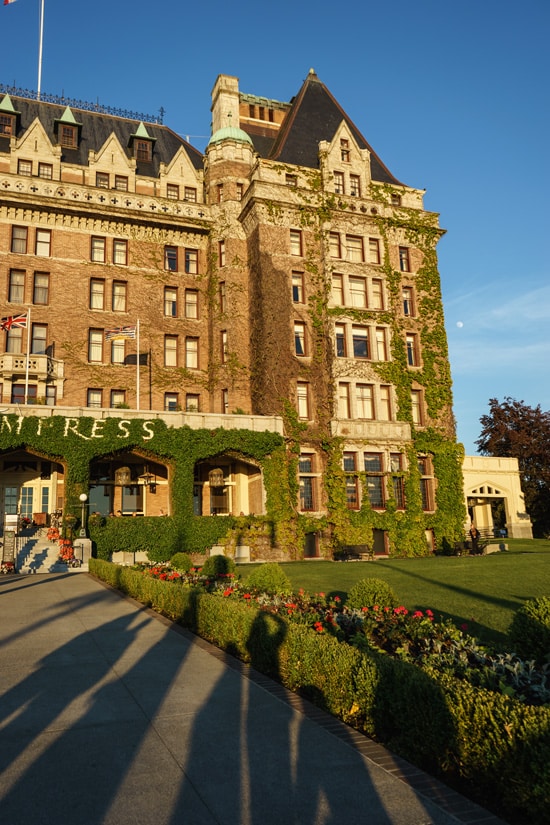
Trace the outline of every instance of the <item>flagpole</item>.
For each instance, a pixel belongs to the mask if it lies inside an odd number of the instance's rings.
[[[138,412],[140,409],[140,321],[141,320],[137,319],[136,329],[137,335],[137,357],[136,361],[137,365],[136,370],[137,370],[136,377],[136,408]]]
[[[38,66],[37,100],[40,100],[41,94],[42,59],[43,41],[44,15],[44,0],[40,0],[39,15],[39,43]]]
[[[28,402],[29,368],[30,354],[30,340],[31,322],[30,324],[31,316],[31,308],[29,305],[27,312],[27,351],[26,360],[25,383],[25,389],[24,404],[26,405]]]

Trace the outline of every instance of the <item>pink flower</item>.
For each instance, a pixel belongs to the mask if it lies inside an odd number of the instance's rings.
[[[364,606],[361,608],[362,612],[368,612],[368,607]]]
[[[422,618],[423,616],[423,615],[422,611],[418,610],[412,614],[413,618]]]
[[[341,598],[339,596],[335,596],[334,599],[335,602],[341,602]]]

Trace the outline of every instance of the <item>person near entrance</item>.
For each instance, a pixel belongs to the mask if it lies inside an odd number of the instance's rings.
[[[474,523],[472,523],[469,532],[470,537],[471,541],[471,552],[473,555],[477,555],[480,553],[479,548],[479,544],[480,534],[477,528]]]

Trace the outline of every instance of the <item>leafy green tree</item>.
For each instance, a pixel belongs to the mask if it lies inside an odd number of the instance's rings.
[[[505,397],[503,401],[493,398],[489,402],[489,413],[480,418],[482,429],[480,437],[476,442],[480,454],[497,457],[514,457],[518,459],[522,486],[525,497],[525,505],[533,524],[533,534],[538,537],[550,536],[550,412],[542,411],[540,405],[533,408],[510,397]]]

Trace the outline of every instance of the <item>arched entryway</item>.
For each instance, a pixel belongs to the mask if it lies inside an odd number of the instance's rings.
[[[234,453],[225,453],[196,463],[194,470],[193,502],[195,515],[243,515],[262,514],[265,510],[265,499],[261,468],[249,459]]]
[[[99,513],[105,516],[161,516],[170,514],[169,476],[169,466],[133,451],[126,451],[94,459],[90,465],[89,508],[90,513]]]
[[[64,489],[65,471],[62,464],[47,457],[23,448],[4,452],[0,457],[0,524],[4,527],[6,520],[14,522],[16,517],[43,526],[47,524],[50,514],[62,510],[64,503]]]

